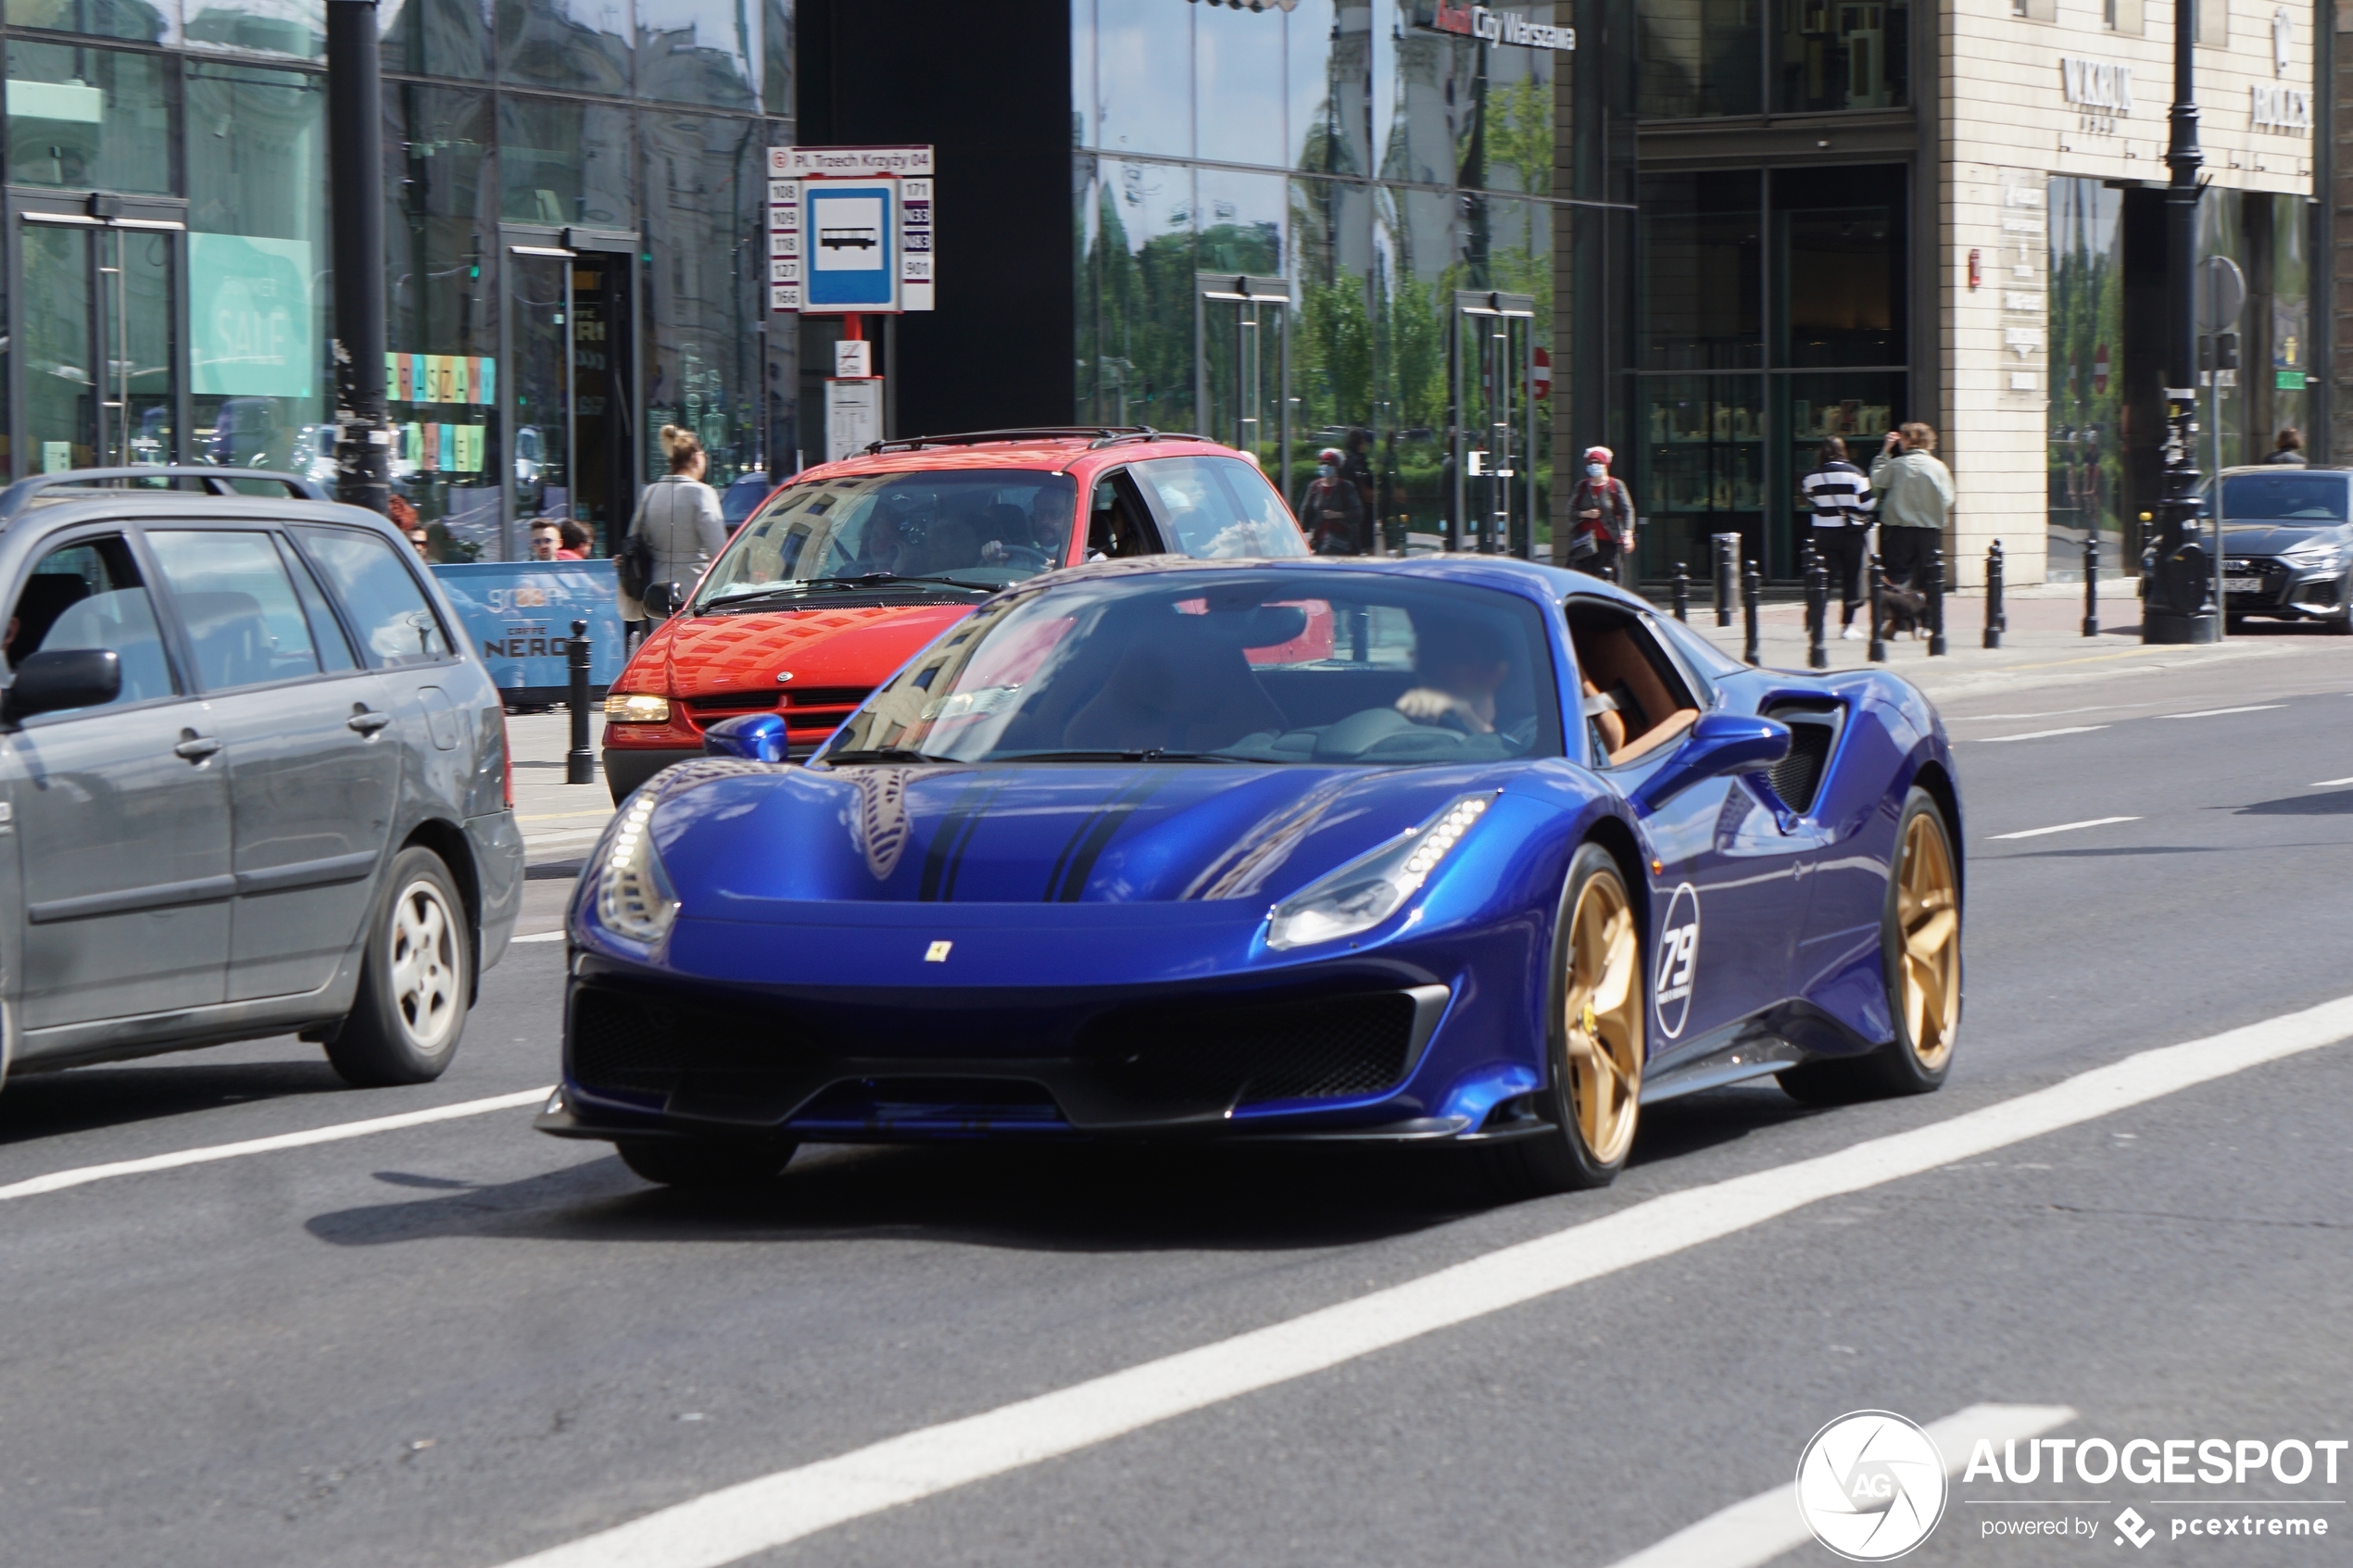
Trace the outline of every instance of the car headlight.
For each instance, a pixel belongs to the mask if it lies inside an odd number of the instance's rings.
[[[2343,546],[2329,541],[2314,540],[2293,547],[2283,554],[2282,558],[2290,565],[2299,570],[2334,570],[2341,568],[2346,563],[2347,550]]]
[[[1387,919],[1422,886],[1431,872],[1486,810],[1493,796],[1485,793],[1461,797],[1449,803],[1428,824],[1403,833],[1399,839],[1331,872],[1275,907],[1269,918],[1267,947],[1281,950],[1334,940],[1367,930]]]
[[[666,697],[653,694],[608,694],[604,703],[604,715],[609,721],[638,723],[666,723],[671,716],[671,701]]]
[[[680,905],[668,881],[649,832],[649,820],[659,801],[648,792],[643,792],[624,811],[599,873],[597,909],[599,923],[612,934],[650,945],[660,942],[674,922]]]

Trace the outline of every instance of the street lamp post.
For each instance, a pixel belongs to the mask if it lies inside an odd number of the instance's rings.
[[[2166,483],[2158,510],[2158,542],[2144,609],[2143,638],[2146,643],[2208,643],[2217,640],[2220,620],[2211,605],[2204,553],[2191,537],[2199,474],[2195,453],[2197,355],[2196,269],[2201,154],[2194,81],[2197,0],[2177,0],[2174,9],[2174,78],[2167,161],[2171,176],[2166,194],[2167,247],[2167,433],[2163,450]]]
[[[326,46],[333,281],[336,498],[384,514],[389,502],[389,443],[384,373],[386,344],[379,37],[376,0],[326,0]]]

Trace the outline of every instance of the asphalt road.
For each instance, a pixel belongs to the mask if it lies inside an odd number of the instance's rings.
[[[2082,669],[1953,696],[1969,818],[1968,1013],[1952,1082],[1937,1097],[1820,1111],[1756,1085],[1653,1108],[1630,1170],[1607,1192],[1498,1207],[1442,1163],[1365,1150],[807,1149],[774,1188],[721,1200],[649,1189],[598,1148],[537,1138],[518,1108],[14,1195],[31,1178],[514,1094],[552,1082],[561,946],[523,944],[487,978],[458,1065],[434,1086],[362,1093],[342,1089],[314,1048],[288,1039],[8,1083],[0,1099],[0,1561],[54,1565],[497,1564],[586,1537],[585,1562],[620,1562],[598,1533],[709,1493],[1351,1302],[1402,1323],[1446,1297],[1414,1282],[1559,1233],[1642,1234],[1653,1255],[1119,1435],[808,1535],[749,1560],[765,1563],[1378,1564],[1451,1560],[1604,1568],[1791,1477],[1808,1436],[1843,1411],[1883,1408],[1927,1423],[1980,1403],[2067,1407],[2057,1437],[2333,1439],[2348,1432],[2353,1049],[2329,1044],[2116,1108],[2088,1102],[2045,1130],[1997,1131],[2029,1096],[2098,1068],[2353,995],[2343,935],[2353,923],[2353,652],[2313,638],[2279,658],[2155,675]],[[2146,1553],[2228,1564],[2343,1562],[2353,1525],[2353,1455],[2336,1482],[2040,1486],[1955,1478],[1944,1523],[1909,1562],[2032,1563],[2125,1557],[2107,1522],[2128,1503],[2160,1529]],[[1896,1165],[1843,1193],[1670,1246],[1671,1195],[1751,1176],[1768,1193],[1796,1165],[1882,1138]],[[2169,1538],[2171,1520],[2216,1512],[2329,1520],[2329,1537]],[[2095,1519],[2095,1537],[1988,1537],[1989,1520]],[[524,930],[554,929],[563,871],[535,881]],[[1750,1544],[1652,1562],[1747,1562],[1773,1555],[1769,1531]],[[1984,1124],[1970,1158],[1944,1160],[1937,1138]],[[634,1561],[697,1561],[684,1533]],[[1834,1562],[1807,1541],[1787,1562]]]

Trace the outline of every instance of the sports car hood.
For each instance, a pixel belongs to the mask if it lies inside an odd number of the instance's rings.
[[[662,691],[680,698],[748,691],[778,692],[788,674],[795,688],[872,688],[949,626],[971,612],[970,602],[943,601],[925,605],[849,606],[777,612],[679,618],[664,627],[644,652],[659,659]]]
[[[688,919],[788,919],[808,902],[1124,903],[1239,899],[1263,907],[1416,823],[1465,791],[1497,787],[1527,764],[1384,770],[1202,765],[1107,766],[1067,765],[800,768],[720,781],[687,791],[656,810],[653,835]]]

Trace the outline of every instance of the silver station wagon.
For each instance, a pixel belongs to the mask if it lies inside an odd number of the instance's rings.
[[[411,548],[381,517],[326,500],[308,480],[215,469],[150,469],[42,475],[0,491],[0,579],[8,603],[0,729],[0,1073],[46,1070],[300,1031],[356,1085],[424,1082],[443,1073],[455,1053],[480,972],[502,955],[520,905],[523,871],[500,696]]]

